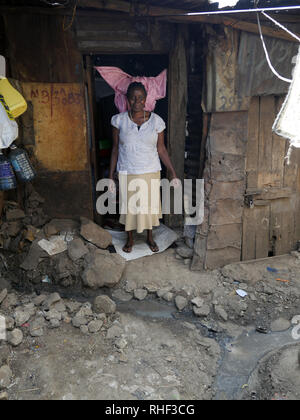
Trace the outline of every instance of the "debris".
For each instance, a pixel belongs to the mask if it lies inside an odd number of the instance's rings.
[[[279,281],[285,283],[289,283],[289,280],[285,279],[277,278],[276,281]]]
[[[68,243],[68,254],[72,261],[76,261],[81,258],[89,252],[88,248],[85,245],[83,241],[79,238],[77,238]]]
[[[64,240],[62,236],[52,236],[49,241],[45,239],[40,240],[38,243],[39,246],[51,256],[61,253],[67,250],[68,249],[67,244],[68,243]]]
[[[193,299],[192,298],[191,303],[199,308],[204,304],[204,300],[202,298],[198,297],[197,297]]]
[[[51,280],[47,274],[42,280],[42,283],[46,283],[50,284],[51,282]]]
[[[22,331],[18,329],[14,329],[14,330],[8,333],[7,335],[8,343],[15,347],[16,347],[22,343],[23,339],[23,335]]]
[[[111,314],[115,312],[116,310],[116,306],[115,302],[105,295],[100,295],[95,298],[93,308],[96,313],[100,313]]]
[[[195,306],[193,306],[193,311],[196,316],[203,317],[208,316],[210,312],[210,307],[208,305],[204,304],[199,308]]]
[[[121,279],[124,270],[126,265],[126,261],[118,254],[104,254],[97,249],[92,255],[88,262],[88,265],[81,276],[84,284],[92,289],[98,289],[105,286],[112,287],[116,285]]]
[[[176,307],[177,307],[179,311],[181,311],[187,306],[188,302],[186,298],[182,296],[178,295],[177,297],[176,295],[175,301]]]
[[[237,289],[236,292],[239,296],[243,298],[247,296],[248,294],[247,292],[241,289]]]
[[[134,290],[134,296],[137,300],[141,300],[140,301],[145,299],[148,293],[147,290],[143,289],[138,289]]]
[[[0,368],[0,389],[8,388],[10,384],[12,376],[12,372],[8,365],[5,365]]]
[[[0,293],[0,306],[1,304],[7,296],[8,292],[7,289],[3,289]]]
[[[99,332],[103,324],[104,323],[100,320],[93,320],[95,321],[91,321],[88,325],[88,331],[91,333],[95,333]]]
[[[92,243],[100,248],[105,249],[110,245],[112,244],[112,238],[111,234],[87,218],[81,217],[81,228],[80,232],[81,236],[85,238],[88,241]]]

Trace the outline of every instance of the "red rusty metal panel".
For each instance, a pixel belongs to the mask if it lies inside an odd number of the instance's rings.
[[[34,153],[41,170],[50,171],[88,171],[87,144],[86,121],[83,87],[81,84],[73,83],[29,83],[23,82],[22,85],[25,99],[32,102],[33,106],[35,145]]]

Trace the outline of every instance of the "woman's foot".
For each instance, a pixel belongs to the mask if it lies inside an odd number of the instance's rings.
[[[150,248],[153,253],[154,251],[154,253],[159,251],[159,247],[157,245],[155,241],[152,240],[154,239],[150,240],[148,238],[147,243]]]
[[[127,241],[124,247],[122,248],[124,252],[128,253],[132,252],[133,244],[133,239],[132,235],[129,234],[128,237]]]

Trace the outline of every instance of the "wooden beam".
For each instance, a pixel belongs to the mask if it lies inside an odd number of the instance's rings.
[[[258,24],[249,22],[248,21],[238,20],[232,18],[217,16],[180,16],[176,17],[174,16],[166,16],[161,18],[161,19],[176,23],[197,23],[220,24],[232,27],[232,28],[256,34],[259,34]],[[298,43],[298,41],[287,33],[282,30],[264,25],[262,25],[262,31],[263,35],[292,42]],[[296,33],[297,36],[300,37],[300,35]]]

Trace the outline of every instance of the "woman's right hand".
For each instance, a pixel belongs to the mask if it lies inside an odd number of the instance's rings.
[[[108,190],[111,194],[115,195],[116,193],[116,185],[114,180],[112,179],[109,180],[109,185]]]

